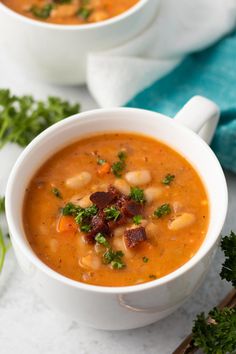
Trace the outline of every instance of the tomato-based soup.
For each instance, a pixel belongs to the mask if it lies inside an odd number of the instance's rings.
[[[21,14],[34,19],[51,23],[72,25],[98,22],[103,21],[118,15],[126,11],[136,4],[140,0],[66,0],[0,0],[0,1],[13,10]]]
[[[35,175],[26,191],[23,216],[26,235],[33,250],[44,263],[54,270],[67,277],[85,283],[104,286],[125,286],[148,282],[162,277],[174,271],[192,258],[202,244],[208,228],[209,210],[208,199],[202,181],[195,170],[188,161],[171,148],[151,138],[142,135],[119,133],[107,133],[85,138],[61,150],[48,160]]]

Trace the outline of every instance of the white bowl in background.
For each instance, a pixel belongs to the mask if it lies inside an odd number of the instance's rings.
[[[8,52],[10,58],[13,60],[24,70],[25,74],[36,79],[59,84],[83,84],[86,80],[86,58],[89,53],[111,49],[124,43],[142,32],[152,22],[156,15],[160,0],[140,0],[137,4],[125,12],[117,16],[102,22],[80,25],[68,25],[52,24],[28,18],[15,12],[0,2],[0,37],[2,48]]]
[[[101,109],[85,112],[66,119],[47,129],[31,142],[21,155],[13,168],[8,182],[6,194],[6,213],[13,246],[18,261],[37,293],[41,295],[47,303],[77,320],[84,325],[102,329],[121,330],[144,326],[167,316],[179,307],[198,287],[208,270],[217,247],[227,210],[227,188],[225,178],[221,167],[216,157],[210,148],[196,133],[201,130],[204,135],[205,140],[209,141],[213,135],[219,116],[218,108],[214,103],[202,97],[193,97],[173,119],[151,111],[127,108]],[[30,181],[42,164],[56,152],[68,145],[88,135],[108,131],[120,131],[146,134],[168,144],[188,160],[198,172],[206,188],[210,204],[210,218],[208,231],[205,240],[195,255],[186,263],[175,271],[159,279],[139,285],[120,287],[106,287],[90,285],[72,280],[54,271],[41,261],[32,250],[25,235],[23,224],[23,206],[25,191]],[[205,125],[204,130],[200,129]]]

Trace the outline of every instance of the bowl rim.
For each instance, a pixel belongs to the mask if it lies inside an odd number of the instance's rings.
[[[143,7],[150,1],[157,1],[155,0],[140,0],[130,8],[122,13],[106,20],[93,23],[85,24],[79,24],[67,25],[59,24],[44,22],[39,20],[35,20],[23,15],[13,10],[2,2],[0,2],[0,11],[1,9],[11,16],[15,17],[17,19],[27,23],[28,24],[46,29],[62,30],[69,31],[83,31],[94,30],[103,27],[108,27],[112,25],[120,22],[131,16],[137,12],[142,10]]]
[[[50,277],[59,282],[74,288],[86,291],[99,293],[119,295],[139,292],[165,285],[186,273],[190,270],[208,254],[214,246],[220,236],[226,217],[228,206],[228,193],[226,180],[221,166],[216,156],[207,143],[198,135],[188,128],[165,115],[155,112],[142,109],[134,108],[118,107],[120,108],[95,109],[73,115],[59,122],[48,128],[36,137],[24,150],[18,158],[12,169],[7,185],[6,194],[6,215],[12,239],[17,245],[28,260],[38,269]],[[17,178],[21,165],[27,158],[28,153],[33,149],[37,148],[37,145],[47,137],[54,134],[63,127],[83,120],[87,120],[98,114],[105,114],[109,113],[111,115],[118,112],[129,112],[140,113],[158,116],[167,121],[168,119],[168,124],[177,129],[181,129],[184,133],[189,135],[208,150],[209,155],[214,163],[222,182],[221,189],[224,197],[222,200],[222,208],[215,232],[208,245],[202,243],[200,247],[191,259],[175,270],[165,276],[155,280],[144,283],[127,286],[121,286],[117,287],[93,285],[80,282],[69,278],[53,270],[40,260],[31,248],[26,246],[26,242],[22,241],[20,235],[21,233],[11,214],[12,200],[11,191]],[[90,134],[96,134],[95,130]],[[210,237],[208,231],[206,236]],[[51,156],[49,153],[48,158]],[[135,133],[135,127],[133,132]]]

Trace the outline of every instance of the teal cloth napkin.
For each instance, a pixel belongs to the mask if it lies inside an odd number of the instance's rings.
[[[223,167],[236,173],[236,31],[213,46],[203,51],[190,55],[174,70],[169,74],[152,85],[134,97],[126,106],[146,109],[159,112],[173,117],[190,98],[195,95],[202,95],[216,102],[219,106],[221,110],[221,118],[211,145]]]

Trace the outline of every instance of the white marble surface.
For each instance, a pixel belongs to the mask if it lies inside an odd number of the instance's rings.
[[[3,272],[0,277],[0,354],[75,354],[144,354],[170,354],[173,350],[191,329],[193,319],[197,313],[208,309],[219,302],[230,288],[225,282],[221,281],[218,275],[222,258],[222,253],[218,252],[210,271],[201,287],[177,312],[160,322],[144,328],[133,330],[117,332],[108,332],[85,328],[55,312],[48,308],[34,292],[24,275],[19,268],[12,251],[8,253]],[[59,95],[67,99],[81,102],[83,111],[97,106],[92,99],[85,88],[74,87],[74,88],[57,87],[34,82],[24,78],[18,70],[11,65],[6,55],[0,48],[0,88],[11,88],[14,93],[32,93],[38,98],[43,98],[50,94]],[[6,179],[12,163],[18,154],[19,150],[13,147],[7,147],[4,151],[0,151],[0,195],[4,192]],[[227,233],[232,229],[236,230],[236,220],[235,216],[236,206],[236,176],[227,172],[230,200],[228,217],[223,232]],[[5,158],[6,154],[9,158]]]

